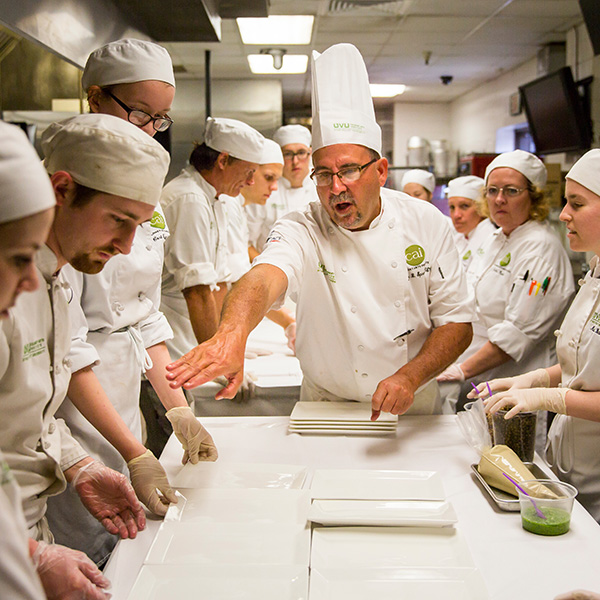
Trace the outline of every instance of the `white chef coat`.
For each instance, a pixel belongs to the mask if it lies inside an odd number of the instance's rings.
[[[161,197],[161,202],[170,230],[170,236],[165,245],[165,256],[162,283],[161,309],[173,329],[174,338],[167,342],[172,358],[178,358],[197,345],[189,317],[188,309],[182,290],[199,285],[208,285],[217,290],[217,283],[230,281],[231,277],[227,259],[227,220],[224,205],[217,197],[216,190],[190,165],[182,170],[181,174],[164,187]]]
[[[29,555],[27,529],[22,510],[20,493],[9,466],[0,452],[0,586],[3,600],[45,600],[46,596]]]
[[[257,250],[261,250],[275,222],[292,211],[304,211],[310,202],[319,201],[315,185],[307,175],[300,188],[292,188],[290,182],[285,177],[281,177],[278,182],[278,189],[273,192],[264,205],[250,204],[244,207],[248,218],[249,241]]]
[[[600,267],[598,257],[594,257],[591,263],[592,269],[580,283],[581,287],[557,333],[556,348],[562,371],[561,385],[575,390],[590,391],[600,391]],[[580,491],[577,498],[596,520],[600,520],[600,423],[564,415],[556,415],[548,436],[547,458],[559,478],[575,486]]]
[[[221,195],[220,200],[224,203],[227,216],[228,227],[227,232],[228,260],[229,268],[231,272],[231,281],[236,282],[251,268],[248,250],[249,233],[246,213],[244,209],[244,198],[241,194],[235,198],[225,195]]]
[[[574,289],[572,270],[568,257],[558,238],[548,224],[529,220],[514,230],[508,237],[499,228],[481,245],[482,253],[473,259],[467,271],[467,281],[474,286],[478,319],[473,325],[473,341],[457,362],[463,362],[485,344],[488,340],[510,355],[513,360],[479,375],[476,381],[510,376],[556,363],[554,330],[561,320],[572,297]],[[528,294],[532,279],[542,283],[547,276],[551,278],[547,293]],[[528,278],[526,282],[522,279],[528,271]]]
[[[145,349],[172,338],[172,331],[164,315],[159,310],[164,241],[168,238],[169,233],[162,210],[158,206],[151,220],[137,228],[130,254],[113,257],[99,274],[85,275],[68,265],[62,271],[75,290],[69,309],[72,325],[73,344],[69,356],[74,372],[91,365],[109,399],[131,432],[141,441],[142,435],[139,401],[141,375],[151,363]],[[57,542],[86,552],[94,561],[99,562],[109,554],[116,540],[82,505],[76,492],[70,489],[48,502],[48,520]],[[111,468],[127,474],[126,464],[118,452],[86,419],[67,397],[57,413],[66,422],[74,436],[88,453]]]
[[[342,399],[369,402],[379,382],[392,374],[417,355],[433,328],[453,322],[470,322],[474,317],[472,302],[468,296],[465,279],[446,219],[435,207],[397,191],[381,189],[382,211],[367,230],[352,232],[336,226],[319,203],[311,203],[305,212],[292,212],[277,222],[255,264],[271,264],[280,268],[288,278],[287,292],[297,303],[298,335],[295,349],[304,374],[301,398],[306,399]],[[411,411],[415,414],[433,414],[441,409],[435,379],[417,396]]]
[[[485,248],[491,241],[491,237],[497,228],[490,220],[486,218],[479,223],[469,234],[468,238],[461,234],[461,239],[460,243],[457,247],[463,268],[467,270],[474,256],[484,251],[480,248]]]
[[[87,456],[87,452],[74,440],[63,420],[54,418],[55,413],[65,397],[70,377],[70,365],[68,355],[71,341],[67,302],[72,291],[61,274],[56,275],[57,261],[53,252],[46,245],[36,254],[36,264],[40,286],[35,292],[20,294],[8,318],[0,322],[0,448],[20,487],[23,501],[23,510],[30,532],[45,515],[47,497],[61,492],[67,486],[63,472]]]

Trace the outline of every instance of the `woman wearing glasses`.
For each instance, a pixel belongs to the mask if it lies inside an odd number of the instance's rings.
[[[572,270],[566,253],[558,237],[546,222],[548,210],[543,191],[547,175],[544,164],[533,154],[519,150],[497,156],[486,169],[483,212],[500,228],[488,238],[471,263],[467,272],[468,281],[474,288],[478,319],[473,325],[473,341],[457,362],[438,377],[438,381],[483,381],[495,377],[505,377],[540,367],[548,367],[556,362],[554,331],[562,318],[574,291]],[[468,392],[463,384],[463,396]]]
[[[165,383],[165,366],[171,360],[164,340],[172,338],[172,331],[164,315],[158,310],[165,240],[169,234],[163,213],[158,205],[151,221],[138,226],[130,254],[114,257],[99,275],[84,275],[71,268],[66,274],[75,292],[70,307],[74,338],[70,355],[72,375],[69,394],[57,414],[67,422],[73,434],[89,453],[111,467],[125,473],[127,463],[136,493],[152,512],[163,516],[174,497],[162,468],[152,453],[143,446],[139,402],[141,373],[145,373],[168,412],[167,416],[173,423],[175,432],[185,448],[184,460],[215,460],[217,455],[212,439],[195,418],[181,390],[173,390]],[[125,38],[95,50],[88,59],[81,82],[87,93],[91,112],[109,114],[129,121],[151,136],[168,128],[172,122],[168,115],[175,93],[175,83],[170,56],[164,48],[154,43]],[[113,536],[107,535],[94,519],[89,518],[75,494],[68,490],[48,503],[48,520],[58,542],[84,551],[99,564],[106,560],[116,541]]]

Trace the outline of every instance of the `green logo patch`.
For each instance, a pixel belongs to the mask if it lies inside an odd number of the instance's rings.
[[[508,253],[507,254],[504,258],[500,260],[499,264],[501,267],[505,267],[508,266],[511,260],[511,255],[512,254]]]
[[[599,326],[600,326],[600,313],[596,312],[595,311],[590,320],[592,324]]]
[[[46,342],[44,338],[41,338],[32,342],[25,344],[23,348],[23,354],[22,361],[24,362],[30,359],[40,355],[46,350]]]
[[[411,245],[405,249],[405,253],[406,259],[407,264],[411,266],[417,266],[423,263],[425,256],[425,251],[421,246],[417,245]]]
[[[463,255],[462,260],[469,260],[469,259],[471,256],[471,250],[469,250]]]
[[[336,283],[335,273],[328,271],[324,264],[323,264],[319,262],[318,265],[318,271],[323,273],[327,279],[331,282]]]
[[[160,212],[155,211],[151,219],[150,224],[153,227],[159,229],[165,229],[166,225],[164,217],[159,213]]]

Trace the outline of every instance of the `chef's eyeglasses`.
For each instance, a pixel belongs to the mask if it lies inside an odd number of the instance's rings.
[[[495,186],[489,186],[484,189],[484,194],[486,198],[491,199],[495,199],[501,192],[505,198],[515,198],[528,188],[519,188],[512,186],[497,187]]]
[[[122,108],[127,112],[129,122],[139,127],[143,127],[152,121],[153,127],[157,132],[161,132],[165,131],[173,124],[173,120],[169,116],[158,117],[154,117],[139,109],[133,109],[128,106],[107,89],[102,90],[108,95]]]
[[[292,161],[296,157],[302,161],[307,159],[310,153],[309,151],[303,149],[296,152],[290,151],[284,151],[282,152],[284,160]]]
[[[310,177],[317,186],[320,187],[328,186],[332,185],[334,176],[338,176],[341,182],[346,184],[359,180],[362,174],[362,171],[380,159],[374,159],[360,166],[349,166],[334,172],[326,170],[314,171],[310,174]]]

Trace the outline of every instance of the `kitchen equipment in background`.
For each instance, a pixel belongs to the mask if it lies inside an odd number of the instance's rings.
[[[407,146],[407,165],[410,167],[421,168],[430,166],[432,164],[431,157],[431,147],[429,141],[419,136],[412,136],[408,139]]]
[[[452,176],[455,171],[455,165],[451,165],[450,149],[447,140],[442,139],[440,140],[433,140],[431,144],[433,160],[433,167],[436,178],[447,178]]]
[[[494,153],[473,153],[473,154],[459,158],[458,176],[472,175],[484,178],[486,168],[497,155]]]

